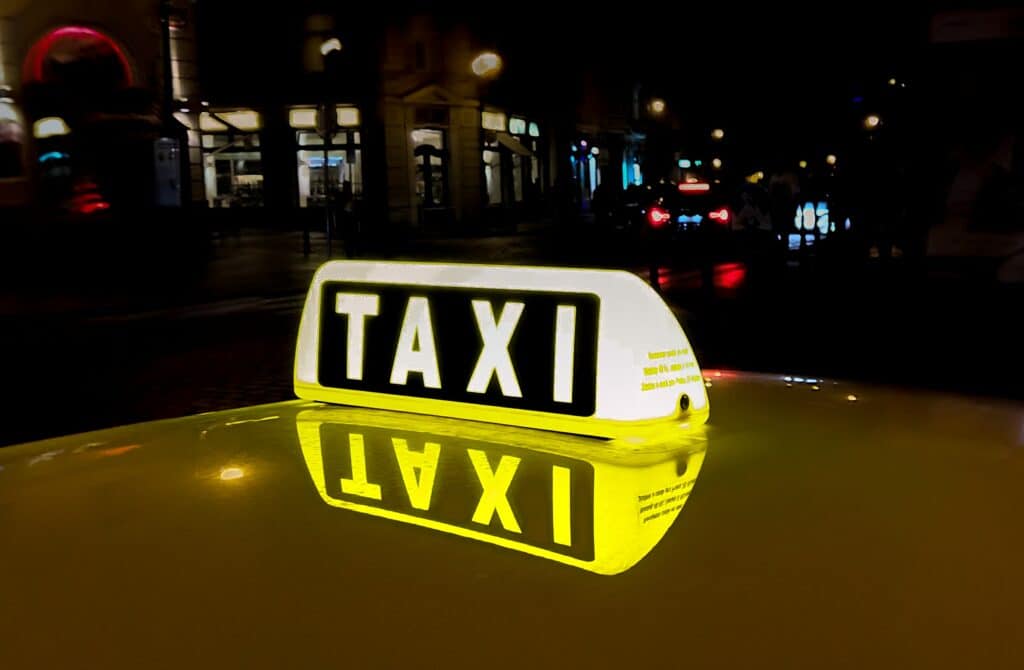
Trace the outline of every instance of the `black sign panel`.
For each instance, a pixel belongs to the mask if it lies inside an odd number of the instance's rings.
[[[322,291],[318,376],[321,386],[395,394],[589,417],[594,413],[596,398],[596,368],[599,297],[589,293],[560,293],[337,282],[325,282]],[[436,351],[436,375],[415,370],[395,377],[396,357],[402,370],[406,367],[402,352],[431,350]],[[474,389],[469,389],[485,348],[488,352],[481,379]],[[358,308],[345,308],[346,300],[360,301]],[[429,314],[429,327],[425,327],[421,315],[425,309]],[[353,339],[361,349],[361,355],[352,355]],[[415,330],[415,339],[402,339],[403,329],[407,336]],[[495,361],[502,364],[500,372],[492,369]],[[355,338],[350,337],[349,329],[359,329]],[[509,363],[515,378],[508,374]]]
[[[336,500],[379,508],[501,537],[583,560],[594,559],[594,467],[585,461],[525,449],[445,436],[343,424],[320,425],[322,463],[326,496]],[[424,468],[434,471],[432,480],[424,472]]]

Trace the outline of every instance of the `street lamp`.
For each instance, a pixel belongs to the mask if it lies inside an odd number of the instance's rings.
[[[484,51],[476,56],[471,63],[471,69],[474,74],[481,78],[487,79],[495,77],[501,70],[503,63],[502,58],[496,53],[492,51]]]
[[[341,51],[343,47],[340,39],[336,37],[332,37],[323,41],[320,46],[320,52],[322,56],[326,58],[330,54],[334,52]]]
[[[716,128],[711,131],[711,136],[713,140],[719,141],[723,139],[725,134],[723,129],[719,128]]]
[[[323,160],[321,169],[323,185],[325,234],[327,242],[327,255],[329,259],[332,254],[333,234],[335,225],[334,214],[331,209],[332,186],[330,172],[330,155],[332,139],[337,123],[331,88],[335,83],[338,54],[344,49],[341,40],[337,37],[327,37],[322,41],[319,50],[323,59],[324,73],[324,85],[322,106],[318,118],[318,132],[323,139],[322,146]],[[306,256],[310,251],[309,229],[307,224],[304,230],[303,245]]]
[[[828,154],[825,159],[826,163],[831,166],[835,165],[837,161],[837,159],[836,155],[832,154]]]
[[[652,98],[649,104],[649,109],[652,114],[656,115],[660,115],[664,113],[666,109],[666,104],[664,100],[660,98]]]
[[[798,164],[801,169],[806,169],[808,165],[807,161],[805,160],[800,160]]]
[[[714,157],[711,162],[714,169],[721,169],[721,168],[723,164],[722,160],[720,158]]]
[[[880,117],[875,114],[870,114],[864,119],[863,123],[864,127],[868,130],[873,130],[879,126],[881,121]]]

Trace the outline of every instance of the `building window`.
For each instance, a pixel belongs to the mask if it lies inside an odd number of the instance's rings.
[[[415,165],[416,193],[419,204],[425,207],[438,207],[447,205],[447,162],[445,148],[445,131],[438,129],[417,129],[412,131],[413,150]]]
[[[203,154],[204,182],[208,202],[211,207],[247,207],[263,205],[263,175],[259,133],[261,122],[259,114],[252,110],[237,110],[226,112],[205,112],[200,115],[199,124],[201,135],[200,140]]]
[[[298,132],[298,139],[297,160],[299,207],[322,206],[327,192],[333,192],[360,198],[363,193],[361,138],[359,131],[340,131],[332,136],[325,155],[323,138],[315,132]]]
[[[501,164],[501,152],[496,148],[488,148],[483,151],[483,157],[487,199],[487,204],[492,205],[501,204],[503,201],[502,193]]]
[[[495,112],[483,111],[481,118],[481,124],[484,129],[494,131],[505,131],[507,123],[505,114],[501,112]]]
[[[25,139],[25,131],[20,119],[20,115],[14,107],[13,100],[3,97],[4,92],[0,91],[0,179],[19,177],[23,176],[25,172],[23,158]]]
[[[507,132],[486,130],[483,133],[483,157],[484,173],[488,205],[534,202],[538,200],[541,192],[541,178],[540,173],[542,162],[539,153],[539,141],[523,134],[515,136]],[[510,129],[516,128],[525,131],[527,127],[525,120],[513,117],[508,125]]]

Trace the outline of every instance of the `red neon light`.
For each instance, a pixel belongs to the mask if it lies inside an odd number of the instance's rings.
[[[678,183],[678,190],[682,193],[702,193],[710,191],[710,184],[706,183]]]
[[[713,270],[714,271],[713,280],[715,287],[725,289],[738,289],[745,281],[747,272],[745,264],[739,263],[725,263],[716,265]]]
[[[85,215],[91,214],[100,211],[107,211],[110,207],[109,203],[102,201],[97,202],[89,202],[84,204],[77,208],[78,212]]]
[[[729,212],[725,207],[720,209],[711,211],[709,214],[709,218],[723,224],[728,223],[730,216]]]
[[[32,46],[27,54],[22,73],[23,83],[42,81],[44,76],[44,65],[47,56],[57,43],[62,40],[84,40],[88,39],[97,40],[112,50],[121,64],[126,86],[131,86],[133,82],[132,70],[126,55],[119,45],[104,33],[91,28],[79,26],[65,26],[53,30],[45,35]]]
[[[664,208],[654,206],[656,207],[651,207],[648,213],[648,220],[652,227],[659,228],[669,221],[671,216]]]

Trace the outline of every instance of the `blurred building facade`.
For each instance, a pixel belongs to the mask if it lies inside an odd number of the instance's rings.
[[[212,69],[203,81],[210,107],[183,121],[200,134],[206,203],[211,207],[262,207],[277,211],[320,209],[328,198],[341,210],[358,210],[363,221],[442,230],[511,223],[544,215],[556,173],[554,119],[550,106],[537,105],[530,95],[495,95],[505,57],[492,41],[475,34],[466,23],[398,13],[390,17],[348,21],[331,14],[309,14],[291,29],[280,29],[282,46],[251,63],[250,76]],[[208,62],[219,61],[234,48],[220,41],[233,22],[216,15],[200,26]],[[269,35],[277,28],[249,24],[250,34]]]
[[[160,204],[180,204],[188,189],[175,126],[169,112],[170,95],[162,94],[165,88],[185,97],[194,79],[194,41],[187,29],[191,3],[147,0],[127,0],[118,3],[88,4],[66,0],[38,3],[22,0],[3,0],[0,9],[0,205],[45,204],[81,213],[103,211],[111,206],[138,207]]]
[[[572,43],[539,38],[545,48],[515,32],[490,30],[491,21],[420,15],[413,11],[355,17],[333,11],[229,12],[223,4],[176,0],[126,0],[115,5],[59,1],[0,0],[0,205],[34,205],[85,213],[181,205],[220,210],[260,209],[262,218],[286,226],[314,218],[326,201],[369,222],[432,229],[499,227],[544,217],[567,206],[586,211],[601,184],[619,189],[641,181],[649,170],[642,150],[651,116],[645,96],[597,55],[581,62]]]

